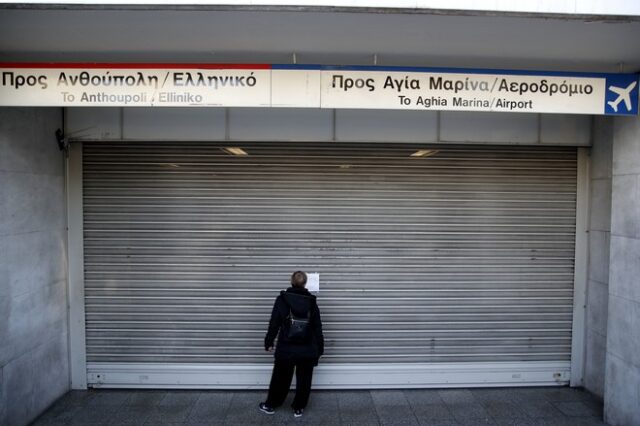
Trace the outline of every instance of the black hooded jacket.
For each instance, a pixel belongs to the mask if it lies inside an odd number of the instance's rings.
[[[274,345],[274,340],[278,335],[278,342],[275,353],[276,359],[283,360],[317,359],[324,354],[324,340],[321,319],[315,296],[310,293],[307,289],[303,288],[290,287],[276,298],[264,343],[266,350]],[[310,326],[311,335],[308,342],[297,342],[287,339],[286,333],[279,332],[284,328],[286,319],[289,315],[290,306],[295,317],[306,317],[310,311]]]

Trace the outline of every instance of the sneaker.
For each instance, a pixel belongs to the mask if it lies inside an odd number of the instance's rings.
[[[302,417],[304,409],[294,409],[294,417],[297,418]]]
[[[275,413],[275,410],[271,407],[266,404],[266,403],[263,402],[259,404],[259,408],[263,413],[271,415]]]

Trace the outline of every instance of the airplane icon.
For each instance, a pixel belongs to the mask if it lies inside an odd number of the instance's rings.
[[[616,112],[618,112],[618,106],[621,101],[624,101],[627,110],[630,111],[632,107],[631,102],[630,93],[635,87],[637,83],[635,80],[630,85],[625,88],[618,87],[614,86],[609,86],[609,90],[610,90],[619,96],[613,101],[608,101],[607,104]]]

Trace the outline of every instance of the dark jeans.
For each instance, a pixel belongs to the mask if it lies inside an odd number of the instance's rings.
[[[268,396],[266,404],[271,407],[277,407],[283,404],[289,390],[292,381],[294,368],[296,372],[296,392],[294,400],[292,404],[293,409],[302,409],[306,407],[309,397],[311,388],[313,371],[316,361],[313,359],[306,359],[302,360],[275,360],[273,371],[269,388]]]

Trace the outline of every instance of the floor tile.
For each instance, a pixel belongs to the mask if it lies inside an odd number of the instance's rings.
[[[606,426],[606,425],[601,418],[593,417],[569,417],[561,416],[563,417],[534,419],[536,426]]]
[[[56,405],[60,405],[67,406],[76,405],[76,406],[85,404],[95,393],[101,391],[90,391],[73,390],[68,392],[56,402]]]
[[[602,418],[594,417],[586,417],[584,418],[579,418],[579,419],[581,426],[607,426],[607,425],[603,420]],[[574,421],[577,418],[573,418]]]
[[[273,416],[265,415],[258,410],[258,405],[266,396],[266,391],[233,391],[97,390],[69,392],[34,422],[34,426],[149,425],[215,426],[287,425],[326,426],[346,425],[376,425],[449,426],[470,425],[573,426],[602,426],[602,402],[596,397],[582,390],[566,388],[517,388],[513,389],[458,389],[331,391],[313,391],[303,418],[294,418],[290,407],[293,397],[293,392]]]
[[[456,420],[460,422],[465,421],[471,419],[490,419],[490,417],[482,405],[478,403],[461,403],[457,404],[446,404]]]
[[[160,391],[150,390],[148,391],[137,391],[132,393],[129,398],[125,403],[125,405],[134,405],[147,406],[149,407],[158,405],[159,403],[164,397],[166,393],[165,391]]]
[[[341,421],[340,425],[343,426],[355,426],[370,425],[375,426],[381,424],[376,420],[368,421],[364,423],[360,421],[350,421],[346,420],[348,421]]]
[[[458,424],[462,426],[494,426],[495,422],[490,418],[468,418],[470,419],[466,419],[458,420]]]
[[[159,406],[150,407],[150,415],[144,423],[148,425],[151,424],[162,425],[174,423],[181,423],[186,421],[193,407],[187,406]]]
[[[402,390],[377,390],[370,392],[377,415],[378,419],[382,425],[414,426],[418,426],[418,421],[409,402]]]
[[[114,416],[118,408],[114,407],[90,407],[85,405],[73,413],[73,414],[68,424],[73,426],[94,425],[105,425],[109,423]]]
[[[276,426],[293,425],[295,420],[299,423],[304,422],[304,418],[294,419],[292,412],[289,410],[280,409],[280,410],[275,412],[277,413],[273,415],[263,415],[259,424],[267,426]]]
[[[144,424],[146,425],[143,426],[152,426],[156,424],[158,424],[164,426],[182,426],[186,425],[182,422],[167,422],[155,423],[150,421]]]
[[[526,418],[514,418],[506,417],[508,418],[499,417],[493,419],[497,426],[536,426],[535,420]]]
[[[309,401],[308,405],[305,410],[303,416],[305,423],[310,422],[318,424],[329,424],[339,421],[339,412],[338,399],[336,393],[323,391],[325,392],[312,392]]]
[[[500,388],[496,389],[488,388],[482,388],[480,389],[471,389],[470,391],[476,400],[482,404],[493,402],[511,402],[515,400],[513,389],[506,389]]]
[[[522,402],[518,403],[518,407],[530,418],[546,418],[562,416],[564,415],[550,402],[546,401],[535,400],[537,401],[530,401]]]
[[[384,407],[376,406],[377,415],[381,425],[410,426],[418,426],[419,422],[413,412],[409,407],[390,406]]]
[[[520,408],[519,406],[513,403],[509,402],[489,402],[483,405],[488,415],[494,418],[498,417],[503,418],[524,418],[528,417]]]
[[[172,391],[166,393],[162,399],[158,402],[158,406],[189,406],[194,405],[201,395],[201,393],[196,391]]]
[[[582,401],[586,406],[590,408],[593,414],[591,415],[598,417],[603,417],[603,404],[601,400],[594,398],[590,398],[592,399],[586,399]]]
[[[395,406],[399,405],[404,406],[408,405],[408,402],[403,391],[401,390],[373,390],[369,392],[375,405],[388,406]]]
[[[598,416],[601,414],[593,408],[581,401],[577,401],[573,402],[554,402],[553,405],[564,415],[570,417],[581,417]]]
[[[440,395],[438,390],[432,389],[413,389],[409,390],[403,390],[406,399],[407,399],[413,407],[420,404],[443,404],[444,402]]]
[[[179,424],[186,426],[219,426],[238,425],[259,424],[259,421],[255,423],[247,423],[233,422],[229,422],[224,419],[217,419],[213,418],[209,419],[193,419],[189,418],[184,422]]]
[[[33,421],[30,425],[31,426],[66,426],[68,423],[60,420],[52,420],[45,418],[47,417],[40,416],[40,417]]]
[[[368,391],[346,391],[341,393],[338,399],[339,414],[341,423],[342,424],[379,425],[379,420],[376,412],[373,408],[373,399]]]
[[[225,420],[228,425],[239,424],[249,425],[260,424],[266,414],[259,411],[258,406],[262,399],[265,395],[263,393],[251,392],[238,392],[233,394],[227,406]]]
[[[584,399],[585,397],[584,393],[578,390],[573,388],[564,387],[562,388],[545,388],[543,391],[544,396],[551,402],[567,402],[580,401]]]
[[[94,392],[92,396],[86,402],[87,406],[121,406],[125,404],[133,396],[134,392],[123,390],[106,390],[102,391]]]
[[[234,396],[232,392],[211,391],[200,393],[197,399],[191,407],[191,411],[189,414],[189,422],[195,422],[199,421],[201,422],[222,421],[226,418],[230,404]]]
[[[41,424],[47,424],[51,423],[62,424],[66,424],[70,422],[76,412],[81,410],[83,406],[71,405],[66,405],[62,403],[56,403],[50,408],[45,412],[40,415],[37,420]]]
[[[125,405],[120,407],[114,411],[113,416],[107,424],[112,425],[141,425],[145,423],[151,414],[148,406],[129,406]]]
[[[418,418],[418,419],[420,426],[459,426],[459,423],[454,419],[426,419]]]
[[[545,395],[549,388],[517,388],[511,389],[512,395],[512,400],[516,402],[542,402],[540,401],[548,402],[549,400],[546,395]],[[551,389],[555,391],[555,387]]]
[[[563,416],[562,417],[544,418],[533,419],[536,426],[587,426],[587,423],[583,422],[581,418],[571,418]]]
[[[417,405],[419,406],[412,405],[412,409],[414,414],[420,423],[436,420],[452,420],[454,419],[453,415],[447,405],[443,404],[425,404],[423,405]]]
[[[432,422],[436,420],[453,420],[453,415],[436,390],[413,390],[404,392],[405,397],[409,403],[414,414],[420,424],[424,424],[428,422]]]
[[[444,402],[447,404],[463,404],[476,403],[478,402],[473,395],[470,390],[466,389],[447,389],[445,390],[438,390],[439,394]]]

